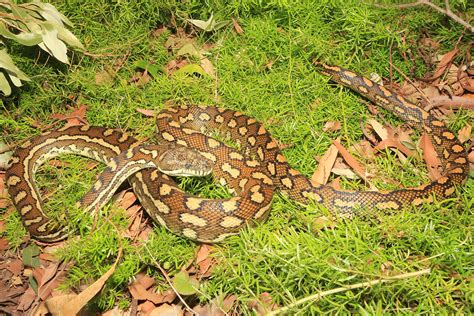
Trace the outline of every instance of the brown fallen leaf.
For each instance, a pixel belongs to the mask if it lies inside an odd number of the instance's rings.
[[[36,294],[33,288],[30,286],[24,293],[21,297],[18,303],[17,310],[21,311],[25,311],[28,310],[35,300],[36,296]]]
[[[156,116],[156,112],[154,110],[138,108],[137,107],[136,111],[144,115],[145,116],[150,117],[154,117]]]
[[[420,139],[420,147],[423,151],[423,158],[427,166],[428,170],[428,174],[429,178],[433,181],[441,177],[441,174],[438,168],[441,166],[441,162],[432,143],[430,139],[425,132]]]
[[[102,276],[96,281],[79,294],[70,294],[61,296],[57,296],[50,298],[46,300],[46,305],[50,313],[54,315],[63,316],[74,315],[78,314],[83,307],[102,289],[105,283],[110,277],[113,274],[122,254],[122,249],[120,246],[118,255],[116,260],[110,269]]]
[[[325,132],[330,131],[336,131],[340,130],[341,126],[341,123],[338,121],[327,121],[324,126],[322,130]]]
[[[445,71],[452,62],[456,56],[458,52],[458,48],[454,48],[453,50],[443,55],[441,59],[434,72],[433,76],[430,77],[425,80],[431,81],[435,80],[442,76]]]
[[[130,191],[122,191],[117,197],[116,202],[117,207],[125,210],[132,206],[137,200],[137,198],[134,192]]]
[[[412,156],[413,152],[405,146],[399,141],[395,139],[386,139],[381,141],[378,145],[374,147],[374,151],[381,151],[387,148],[395,148],[401,151],[404,155],[408,156]]]
[[[156,308],[151,311],[150,316],[180,316],[184,315],[184,313],[182,309],[177,305],[170,305],[165,303]]]
[[[23,264],[22,260],[18,259],[14,259],[16,260],[13,260],[7,264],[6,269],[13,273],[15,275],[20,275],[21,272],[23,268]]]
[[[188,61],[186,60],[171,60],[164,68],[164,70],[167,74],[171,76],[173,74],[178,70],[182,68],[187,65],[188,65]]]
[[[138,305],[138,311],[142,313],[144,315],[149,315],[154,308],[156,307],[153,303],[149,301],[145,301],[144,303]]]
[[[211,76],[211,77],[215,78],[216,76],[215,69],[213,65],[210,60],[206,58],[202,58],[200,61],[201,66],[205,72]]]
[[[467,141],[471,138],[472,127],[470,124],[466,124],[465,126],[458,131],[458,138],[461,143],[465,143]]]
[[[71,113],[67,114],[60,114],[56,113],[51,115],[50,117],[54,119],[62,121],[66,121],[65,127],[68,127],[80,125],[87,125],[88,123],[85,117],[87,106],[82,104],[78,108],[74,109]]]
[[[129,79],[129,83],[134,85],[137,87],[141,87],[145,85],[149,82],[150,82],[152,78],[149,74],[147,70],[146,70],[142,72],[141,71],[135,72],[135,74]]]
[[[244,33],[244,31],[236,19],[232,17],[232,21],[234,29],[237,34],[239,34],[239,35]]]
[[[338,150],[336,146],[332,144],[320,160],[317,168],[311,177],[311,182],[318,184],[326,184],[328,180],[335,162],[338,154]]]
[[[350,153],[337,141],[333,141],[333,143],[336,147],[346,163],[353,169],[355,173],[365,181],[370,184],[368,180],[368,176],[364,170],[364,169]]]
[[[9,242],[4,238],[0,238],[0,250],[3,251],[9,249]]]

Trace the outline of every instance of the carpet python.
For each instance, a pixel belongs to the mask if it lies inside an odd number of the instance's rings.
[[[211,106],[191,106],[185,105],[164,109],[157,116],[158,138],[160,145],[149,147],[142,145],[134,138],[117,130],[87,126],[73,127],[46,133],[23,143],[14,153],[11,159],[11,166],[6,173],[6,183],[14,204],[20,213],[24,224],[34,238],[47,242],[63,239],[67,234],[67,230],[51,220],[43,212],[41,199],[32,177],[40,164],[60,153],[70,152],[89,157],[106,163],[107,167],[87,194],[77,204],[89,211],[95,211],[106,203],[120,184],[128,178],[140,202],[153,219],[175,233],[201,242],[218,242],[235,233],[250,222],[264,220],[269,212],[274,191],[278,189],[292,199],[301,203],[320,203],[338,217],[369,216],[394,212],[408,206],[418,206],[424,203],[433,203],[434,197],[445,198],[455,193],[455,186],[463,183],[467,178],[469,167],[466,151],[444,122],[392,91],[347,69],[315,63],[320,71],[345,86],[351,88],[376,104],[388,110],[429,136],[441,161],[442,176],[433,182],[417,187],[384,192],[368,191],[340,191],[326,185],[315,184],[296,170],[290,167],[277,144],[261,123],[240,112]],[[173,176],[173,168],[150,162],[161,156],[169,146],[190,148],[200,153],[191,153],[198,158],[205,156],[197,174],[204,175],[211,169],[214,177],[220,184],[228,186],[235,195],[228,199],[207,199],[194,196],[182,191],[171,177],[160,171],[168,171]],[[244,150],[237,150],[207,135],[216,130],[228,136]]]

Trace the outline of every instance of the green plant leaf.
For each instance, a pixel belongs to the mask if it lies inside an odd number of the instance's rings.
[[[173,75],[173,76],[188,75],[198,74],[204,76],[208,76],[208,75],[200,65],[194,64],[189,64],[185,66],[176,71]]]
[[[42,33],[43,43],[40,43],[39,46],[60,61],[66,64],[69,64],[67,53],[67,48],[65,44],[58,38],[58,31],[55,24],[48,22],[44,22],[41,26],[43,31]]]
[[[39,257],[40,252],[39,247],[34,244],[32,244],[27,247],[23,249],[23,262],[25,266],[35,267],[39,267],[40,265],[40,261],[38,255]]]
[[[1,50],[0,51],[0,68],[4,68],[9,74],[12,74],[18,78],[25,81],[29,81],[29,79],[13,62],[13,61],[5,49]]]
[[[154,64],[149,63],[143,60],[139,60],[134,63],[134,65],[135,67],[146,70],[152,77],[156,78],[158,75],[158,73],[162,71],[161,67]]]
[[[0,23],[0,35],[1,35],[6,38],[14,40],[19,43],[26,46],[33,46],[39,44],[42,40],[41,34],[35,33],[25,32],[21,32],[17,34],[15,34],[9,31],[4,23]]]
[[[2,91],[5,96],[9,96],[11,93],[12,92],[10,84],[7,79],[4,73],[0,71],[0,90]]]
[[[229,21],[219,21],[219,22],[215,20],[213,14],[211,14],[210,18],[206,21],[194,19],[188,19],[187,21],[206,32],[216,31],[217,30],[229,24]]]
[[[195,279],[189,277],[188,273],[184,271],[181,271],[175,275],[173,279],[173,286],[179,294],[184,295],[191,295],[196,293],[198,288],[199,288],[199,282]]]
[[[64,26],[63,22],[67,25],[71,27],[73,26],[72,22],[55,8],[54,6],[48,3],[43,3],[35,0],[34,5],[35,5],[42,9],[39,12],[44,19],[51,22],[56,23],[61,26]]]
[[[200,58],[203,58],[202,51],[198,49],[198,47],[192,43],[187,43],[178,50],[177,55],[178,56],[182,56],[186,55],[193,56]]]
[[[72,32],[67,29],[61,26],[58,30],[58,38],[63,41],[67,44],[73,47],[81,50],[85,50],[85,48],[83,45]]]

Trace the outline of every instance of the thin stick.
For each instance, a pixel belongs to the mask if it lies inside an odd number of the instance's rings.
[[[395,8],[402,9],[409,8],[421,5],[426,5],[439,12],[446,15],[453,20],[458,23],[462,25],[472,33],[474,33],[474,27],[467,22],[462,19],[451,11],[448,0],[445,1],[446,8],[442,8],[436,5],[428,0],[418,0],[418,1],[411,3],[399,5],[390,6],[386,6],[378,4],[375,4],[376,7],[385,8]]]
[[[431,272],[430,268],[418,271],[404,274],[388,277],[382,279],[348,285],[330,290],[317,293],[296,301],[293,303],[268,313],[267,316],[275,315],[286,312],[291,309],[299,305],[309,302],[314,302],[319,300],[325,296],[332,294],[343,292],[354,289],[365,287],[371,287],[375,285],[384,283],[393,282],[397,280],[406,279],[411,278],[430,273]]]
[[[422,90],[414,84],[414,82],[407,76],[403,73],[403,71],[396,66],[394,64],[390,63],[391,67],[392,67],[406,80],[418,91],[426,102],[430,105],[430,100]]]

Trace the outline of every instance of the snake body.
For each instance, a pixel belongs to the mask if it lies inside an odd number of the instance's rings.
[[[219,242],[229,235],[235,234],[248,223],[265,219],[269,212],[274,191],[277,188],[292,199],[301,203],[320,203],[330,210],[335,216],[350,217],[389,213],[410,205],[415,206],[434,202],[434,197],[443,198],[451,196],[455,191],[455,187],[466,180],[469,168],[466,151],[445,123],[394,92],[368,79],[341,67],[318,65],[320,71],[340,83],[358,92],[376,104],[392,112],[429,136],[441,160],[442,177],[430,183],[419,187],[385,192],[340,191],[328,186],[313,183],[299,172],[290,167],[277,144],[261,123],[237,111],[207,106],[182,106],[165,109],[157,115],[157,124],[160,143],[166,145],[177,145],[195,149],[213,163],[213,175],[220,183],[228,186],[236,195],[229,199],[206,199],[193,196],[181,191],[172,178],[147,165],[142,151],[132,149],[140,145],[137,140],[118,131],[86,126],[70,128],[45,134],[24,143],[12,156],[11,167],[7,170],[6,181],[10,195],[31,235],[43,241],[55,241],[65,237],[65,227],[57,227],[43,213],[39,195],[32,183],[35,169],[42,162],[66,148],[78,148],[79,142],[84,144],[76,152],[83,155],[92,146],[96,146],[89,157],[109,164],[107,175],[102,175],[79,204],[89,210],[93,204],[95,209],[102,206],[121,182],[133,172],[129,180],[141,203],[154,220],[176,233],[191,239],[206,242]],[[120,155],[131,161],[138,161],[137,151],[142,154],[143,167],[132,168],[120,176],[111,176],[117,173],[115,156]],[[228,135],[245,150],[239,151],[207,135],[212,130],[217,130]],[[41,157],[34,153],[42,152]]]

